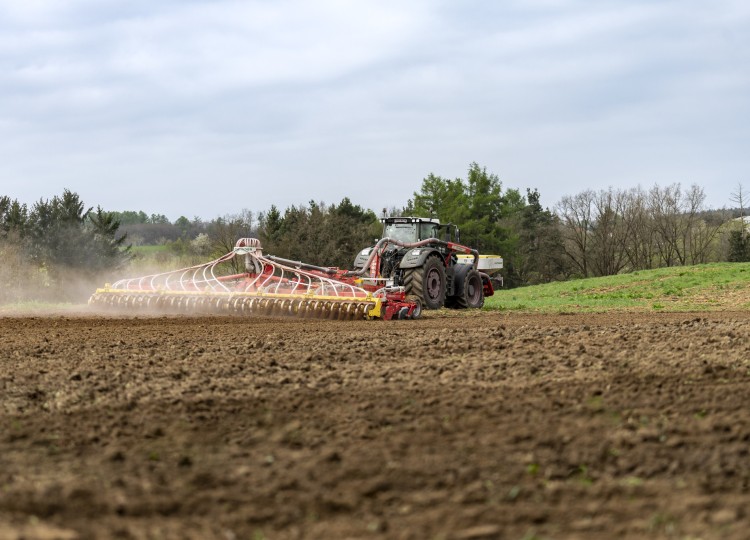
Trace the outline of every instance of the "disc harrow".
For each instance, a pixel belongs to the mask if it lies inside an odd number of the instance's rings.
[[[345,272],[335,268],[319,267],[263,254],[260,242],[252,237],[238,240],[233,251],[210,262],[173,271],[120,280],[96,291],[89,300],[90,305],[106,310],[146,313],[189,314],[216,314],[223,315],[285,317],[338,320],[402,319],[419,317],[422,305],[412,299],[407,300],[402,287],[374,286],[358,278],[347,277]]]

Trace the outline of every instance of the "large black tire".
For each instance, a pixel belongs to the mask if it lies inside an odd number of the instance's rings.
[[[455,284],[454,289],[455,295],[450,297],[446,300],[446,304],[453,308],[459,309],[474,308],[481,308],[484,303],[484,290],[481,276],[479,272],[471,267],[472,266],[457,266],[455,273]]]
[[[423,266],[406,270],[404,274],[404,285],[406,294],[416,296],[422,300],[422,306],[426,309],[438,309],[443,307],[445,301],[446,285],[446,280],[445,269],[441,260],[437,256],[432,256],[427,258]]]

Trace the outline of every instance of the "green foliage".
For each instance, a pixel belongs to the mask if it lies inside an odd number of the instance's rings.
[[[445,179],[431,173],[423,181],[420,191],[415,193],[411,209],[415,215],[426,217],[437,217],[443,223],[454,223],[460,227],[462,243],[486,253],[506,251],[509,246],[510,233],[500,223],[501,216],[514,211],[514,201],[517,202],[517,193],[503,195],[501,183],[497,175],[490,174],[476,163],[471,163],[465,183],[462,179]]]
[[[259,217],[259,237],[266,251],[273,252],[274,248],[279,248],[282,237],[283,219],[280,212],[276,206],[272,205],[267,213],[261,213]]]
[[[0,198],[0,237],[6,237],[12,234],[20,237],[24,237],[27,230],[29,216],[27,206],[21,204],[16,200],[11,201],[9,197],[4,196]]]
[[[113,213],[105,211],[98,205],[95,212],[88,211],[88,224],[84,227],[89,237],[86,243],[89,251],[86,265],[94,272],[98,273],[103,270],[122,266],[129,258],[130,246],[125,245],[126,235],[117,236],[120,224]]]
[[[170,224],[169,220],[165,215],[161,214],[152,214],[149,218],[149,223],[158,224]]]
[[[61,197],[56,196],[49,200],[39,200],[33,207],[29,215],[28,226],[28,247],[31,259],[41,266],[48,268],[54,277],[58,278],[67,270],[75,270],[91,275],[107,268],[117,268],[128,259],[127,248],[123,247],[125,236],[117,237],[119,223],[111,213],[105,212],[99,207],[93,213],[91,208],[85,209],[84,203],[77,194],[65,189]]]
[[[141,210],[142,211],[130,211],[112,212],[114,219],[118,221],[121,225],[144,224],[169,224],[170,222],[166,216],[162,214],[151,214],[150,216]]]
[[[461,179],[444,179],[431,173],[423,180],[420,192],[414,194],[414,199],[409,208],[414,215],[425,217],[437,217],[446,222],[458,223],[462,219],[466,202],[465,185]]]
[[[750,262],[750,236],[743,230],[733,230],[729,232],[729,255],[728,260],[731,262]]]
[[[372,244],[374,239],[380,234],[380,226],[374,212],[353,204],[348,198],[344,198],[339,204],[330,206],[312,201],[306,206],[290,206],[283,214],[274,206],[266,213],[260,214],[258,232],[264,251],[275,255],[316,265],[349,268],[358,251]]]
[[[86,208],[83,202],[77,194],[65,189],[61,195],[48,200],[41,199],[29,210],[23,205],[4,197],[0,198],[0,220],[4,250],[14,261],[16,270],[8,276],[0,276],[5,282],[0,285],[19,291],[23,289],[31,293],[42,293],[43,289],[57,293],[55,299],[68,299],[76,294],[69,282],[93,277],[121,266],[129,259],[129,248],[124,245],[125,235],[118,235],[119,223],[113,213],[106,212],[99,207],[95,211]],[[19,276],[23,268],[31,277]]]
[[[529,189],[525,198],[517,189],[503,189],[500,178],[475,163],[471,163],[465,181],[461,179],[445,179],[430,173],[423,181],[419,192],[415,192],[413,197],[403,212],[418,216],[437,217],[444,223],[453,223],[459,226],[461,231],[460,242],[487,254],[498,254],[504,256],[505,268],[503,272],[506,288],[564,278],[569,274],[562,249],[558,221],[553,213],[541,207],[539,191]]]
[[[189,219],[184,216],[180,216],[175,222],[174,224],[178,227],[182,229],[185,229],[189,227],[191,223]]]
[[[124,211],[120,212],[112,212],[114,218],[122,225],[140,224],[144,224],[149,222],[149,217],[145,212],[141,211]]]
[[[508,230],[512,231],[511,248],[505,258],[505,287],[510,288],[522,285],[531,285],[567,279],[570,271],[562,249],[562,242],[558,218],[555,214],[541,206],[539,190],[527,189],[525,204],[516,206],[517,210],[511,213],[509,217],[503,220]]]

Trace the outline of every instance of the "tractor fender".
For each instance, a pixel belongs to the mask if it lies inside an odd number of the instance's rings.
[[[359,269],[364,268],[368,261],[370,254],[374,247],[367,247],[360,251],[357,255],[354,261],[353,267]]]
[[[416,268],[423,265],[428,257],[436,253],[442,261],[442,257],[437,249],[426,247],[412,248],[404,255],[399,265],[399,268],[406,269]]]

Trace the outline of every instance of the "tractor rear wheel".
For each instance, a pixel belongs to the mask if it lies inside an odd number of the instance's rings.
[[[404,285],[406,294],[415,296],[422,299],[422,304],[425,309],[439,309],[445,304],[446,282],[445,269],[441,260],[437,256],[432,256],[427,258],[423,266],[406,270],[404,277]]]
[[[484,290],[481,275],[477,270],[471,268],[461,272],[457,272],[455,286],[455,295],[450,298],[452,307],[459,309],[474,308],[481,308],[484,303]]]

